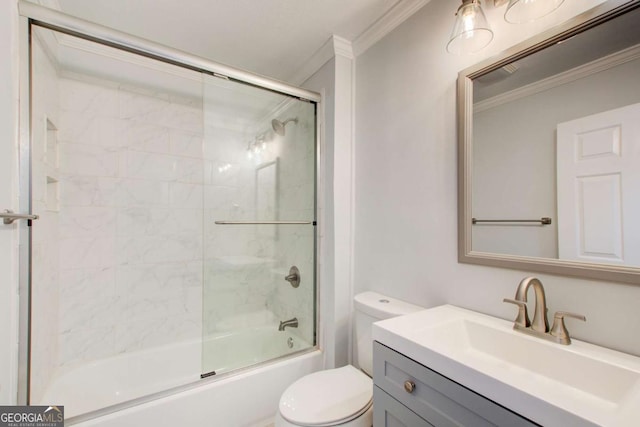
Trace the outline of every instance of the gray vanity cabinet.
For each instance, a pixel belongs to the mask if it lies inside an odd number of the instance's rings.
[[[505,408],[393,350],[375,341],[374,344],[374,427],[387,427],[458,426],[480,427],[484,426],[529,427],[537,425]]]

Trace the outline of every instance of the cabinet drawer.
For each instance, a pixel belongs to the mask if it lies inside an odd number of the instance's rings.
[[[474,427],[489,426],[503,426],[507,427],[532,426],[537,425],[482,396],[452,381],[445,377],[377,342],[374,342],[374,383],[391,396],[436,427],[445,426],[470,426]],[[405,391],[405,384],[408,380],[415,385],[411,392]]]
[[[418,416],[378,387],[374,386],[373,394],[375,403],[373,408],[374,412],[374,427],[433,427],[432,425]]]

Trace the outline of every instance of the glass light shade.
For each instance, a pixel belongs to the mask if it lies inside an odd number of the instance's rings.
[[[447,45],[447,51],[454,54],[469,53],[475,53],[487,46],[493,38],[493,33],[483,12],[478,0],[463,0],[463,3],[458,10],[456,14],[456,18],[449,42]]]
[[[507,22],[517,24],[532,21],[547,15],[557,9],[565,0],[510,0],[505,13],[504,17]]]

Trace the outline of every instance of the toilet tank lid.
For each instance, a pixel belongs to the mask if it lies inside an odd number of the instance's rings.
[[[385,319],[424,310],[426,308],[412,304],[387,296],[372,291],[368,291],[355,295],[354,302],[355,309],[378,319]]]

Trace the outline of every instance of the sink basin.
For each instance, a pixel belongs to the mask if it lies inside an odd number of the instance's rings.
[[[486,397],[542,425],[549,426],[593,425],[606,426],[640,426],[640,358],[575,340],[567,347],[512,330],[513,323],[450,305],[446,305],[375,323],[373,329],[374,339]]]

